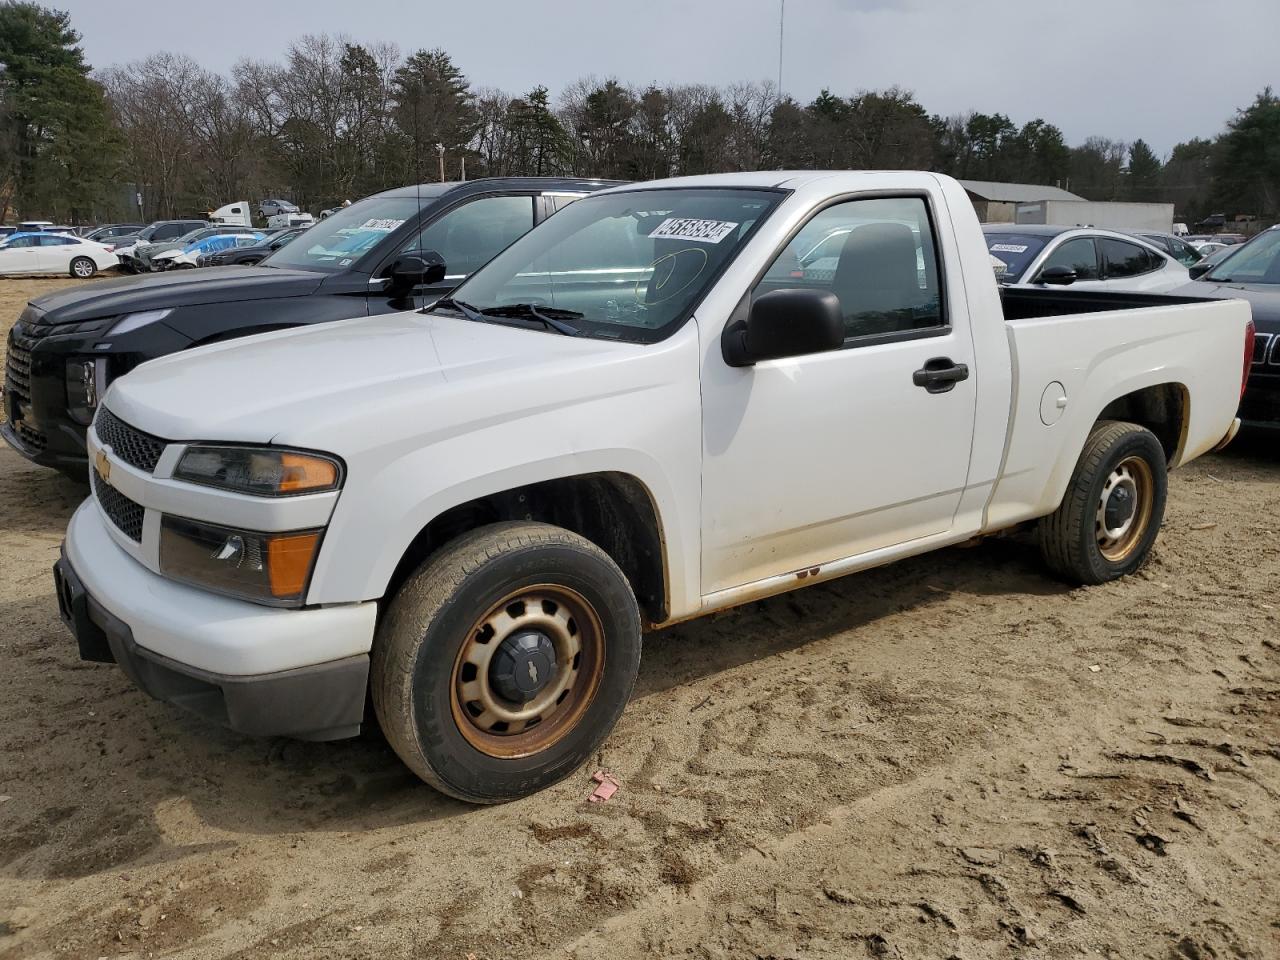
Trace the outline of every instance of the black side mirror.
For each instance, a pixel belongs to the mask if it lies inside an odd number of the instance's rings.
[[[1042,270],[1039,277],[1039,282],[1044,284],[1059,285],[1068,285],[1074,283],[1078,278],[1076,271],[1066,266],[1051,266]]]
[[[840,349],[845,339],[844,321],[838,297],[831,292],[808,288],[774,290],[749,303],[745,319],[729,324],[722,341],[722,353],[729,366],[749,366],[759,361],[817,353]]]
[[[1199,262],[1192,265],[1188,268],[1191,279],[1195,280],[1200,278],[1212,270],[1212,265],[1203,262]]]
[[[446,266],[442,258],[433,251],[420,255],[403,255],[397,258],[391,266],[389,273],[392,288],[403,289],[417,286],[438,284],[444,280],[446,273]]]

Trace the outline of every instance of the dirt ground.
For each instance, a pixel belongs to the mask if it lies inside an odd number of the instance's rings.
[[[1166,524],[1150,564],[1136,576],[1105,587],[1069,590],[1043,575],[1032,546],[1008,540],[941,552],[649,636],[634,702],[592,766],[615,772],[623,788],[608,804],[587,804],[590,768],[538,796],[496,808],[471,808],[415,782],[376,734],[333,745],[249,739],[218,730],[135,691],[115,667],[82,663],[56,615],[50,572],[67,519],[85,491],[3,449],[0,462],[0,958],[633,958],[1156,958],[1280,958],[1280,483],[1280,456],[1272,443],[1245,440],[1226,454],[1206,457],[1172,476]],[[7,327],[27,296],[65,281],[0,282],[0,315]]]

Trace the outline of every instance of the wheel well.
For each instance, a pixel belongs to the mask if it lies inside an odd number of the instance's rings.
[[[646,487],[633,477],[622,473],[597,473],[544,481],[496,493],[460,504],[439,515],[417,534],[397,565],[385,595],[392,596],[408,576],[444,544],[477,527],[505,520],[534,520],[556,525],[583,536],[605,551],[627,576],[646,621],[656,625],[668,617],[664,565],[663,541],[656,511]]]
[[[1186,388],[1178,383],[1167,383],[1143,388],[1117,398],[1109,403],[1099,415],[1098,420],[1121,420],[1138,424],[1150,430],[1159,440],[1169,463],[1174,462],[1183,446],[1189,403]]]

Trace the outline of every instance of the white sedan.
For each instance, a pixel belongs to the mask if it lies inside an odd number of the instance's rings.
[[[1189,282],[1188,268],[1154,246],[1129,234],[1096,228],[1015,224],[988,224],[983,227],[992,264],[1000,283],[1067,286],[1082,290],[1159,293],[1172,290]]]
[[[0,243],[0,275],[64,274],[83,279],[91,277],[99,271],[117,266],[120,262],[116,255],[101,244],[64,234],[34,233],[18,233]]]

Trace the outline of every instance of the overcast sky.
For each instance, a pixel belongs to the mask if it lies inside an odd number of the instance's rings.
[[[786,0],[783,90],[805,103],[825,87],[841,95],[895,84],[911,90],[930,113],[1003,112],[1019,124],[1039,116],[1060,126],[1072,145],[1093,134],[1129,141],[1142,137],[1163,155],[1179,140],[1218,134],[1227,120],[1268,83],[1280,87],[1280,2],[1271,0],[1065,0]],[[394,41],[405,51],[443,46],[476,86],[496,86],[517,94],[543,82],[554,94],[577,77],[592,74],[633,84],[777,79],[779,0],[475,0],[445,3],[434,0],[224,0],[163,8],[89,0],[44,0],[70,13],[94,67],[124,63],[161,50],[186,53],[210,68],[226,72],[239,58],[279,59],[291,39],[306,33],[343,33],[360,42]]]

